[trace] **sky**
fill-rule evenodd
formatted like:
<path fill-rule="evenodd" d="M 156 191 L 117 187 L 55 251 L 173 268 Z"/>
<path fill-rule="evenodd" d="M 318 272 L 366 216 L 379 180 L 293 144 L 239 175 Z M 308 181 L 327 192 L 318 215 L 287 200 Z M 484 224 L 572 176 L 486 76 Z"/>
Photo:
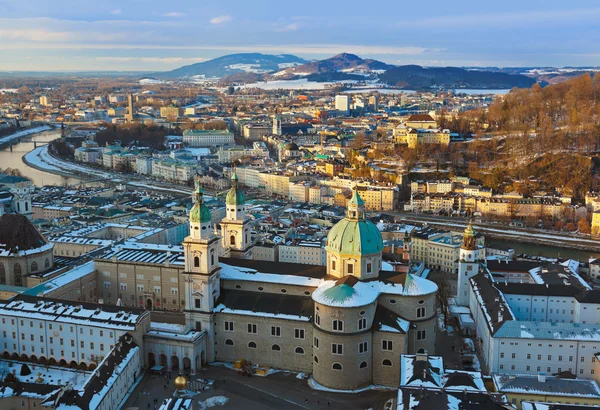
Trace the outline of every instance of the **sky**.
<path fill-rule="evenodd" d="M 432 0 L 411 2 L 395 0 L 362 1 L 316 0 L 289 1 L 281 0 L 178 0 L 113 0 L 93 1 L 71 0 L 0 0 L 0 71 L 117 70 L 163 71 L 228 54 L 242 52 L 287 53 L 310 59 L 323 59 L 341 52 L 348 52 L 394 64 L 417 64 L 429 66 L 600 66 L 600 0 L 555 1 L 521 0 L 488 1 L 474 0 Z"/>

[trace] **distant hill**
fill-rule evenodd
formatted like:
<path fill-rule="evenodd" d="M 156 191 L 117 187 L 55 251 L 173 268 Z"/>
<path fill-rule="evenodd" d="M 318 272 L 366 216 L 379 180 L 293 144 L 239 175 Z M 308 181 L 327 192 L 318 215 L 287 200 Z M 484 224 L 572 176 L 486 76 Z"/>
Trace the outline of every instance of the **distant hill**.
<path fill-rule="evenodd" d="M 337 73 L 337 72 L 350 74 L 350 75 L 358 73 L 363 74 L 368 74 L 382 72 L 394 66 L 376 60 L 368 59 L 363 59 L 355 54 L 341 53 L 330 58 L 307 63 L 279 71 L 272 76 L 281 79 L 286 79 L 295 76 L 303 76 L 321 74 Z"/>
<path fill-rule="evenodd" d="M 167 79 L 197 76 L 214 77 L 224 77 L 239 73 L 254 73 L 259 74 L 273 72 L 306 63 L 306 60 L 296 56 L 287 54 L 277 55 L 270 55 L 258 53 L 241 53 L 227 55 L 210 60 L 181 67 L 172 71 L 150 74 L 154 77 Z"/>
<path fill-rule="evenodd" d="M 537 80 L 520 74 L 510 74 L 501 72 L 497 72 L 478 70 L 470 70 L 454 67 L 432 67 L 426 68 L 414 65 L 392 67 L 379 76 L 380 81 L 389 85 L 406 89 L 426 89 L 434 87 L 457 88 L 500 89 L 517 87 L 526 88 L 531 87 Z"/>

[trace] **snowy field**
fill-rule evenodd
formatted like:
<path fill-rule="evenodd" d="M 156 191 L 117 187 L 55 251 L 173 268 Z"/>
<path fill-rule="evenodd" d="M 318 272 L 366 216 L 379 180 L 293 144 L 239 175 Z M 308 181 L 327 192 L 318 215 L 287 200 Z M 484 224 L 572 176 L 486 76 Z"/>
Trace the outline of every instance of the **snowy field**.
<path fill-rule="evenodd" d="M 267 90 L 286 89 L 295 89 L 318 90 L 328 88 L 335 84 L 344 83 L 356 83 L 356 80 L 345 80 L 334 82 L 317 82 L 309 81 L 306 79 L 299 79 L 295 80 L 283 80 L 253 83 L 244 85 L 242 88 L 259 88 Z"/>

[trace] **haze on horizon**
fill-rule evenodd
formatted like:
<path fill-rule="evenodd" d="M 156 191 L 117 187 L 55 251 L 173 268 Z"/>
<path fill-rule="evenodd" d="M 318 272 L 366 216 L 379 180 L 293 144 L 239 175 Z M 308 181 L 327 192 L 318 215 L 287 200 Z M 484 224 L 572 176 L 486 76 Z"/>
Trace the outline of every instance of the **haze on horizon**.
<path fill-rule="evenodd" d="M 259 3 L 239 0 L 166 2 L 154 0 L 137 0 L 90 2 L 63 0 L 52 2 L 45 0 L 0 0 L 0 70 L 56 71 L 65 70 L 134 70 L 163 71 L 228 54 L 241 52 L 288 53 L 311 59 L 322 59 L 341 52 L 348 52 L 394 64 L 414 64 L 439 66 L 600 66 L 600 3 L 592 0 L 581 0 L 570 6 L 560 1 L 509 0 L 493 3 L 468 0 L 449 2 L 438 0 L 413 3 L 384 0 L 375 3 L 340 0 L 291 2 L 266 0 Z"/>

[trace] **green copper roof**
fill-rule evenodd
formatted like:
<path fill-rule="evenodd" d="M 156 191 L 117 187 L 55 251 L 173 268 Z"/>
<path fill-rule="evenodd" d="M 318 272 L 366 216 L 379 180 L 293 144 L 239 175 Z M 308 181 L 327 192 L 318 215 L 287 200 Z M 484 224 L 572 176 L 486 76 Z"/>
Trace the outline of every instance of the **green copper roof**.
<path fill-rule="evenodd" d="M 364 255 L 381 253 L 383 249 L 383 240 L 380 232 L 374 224 L 368 220 L 352 220 L 345 218 L 336 224 L 330 231 L 327 237 L 327 241 L 326 250 L 343 254 L 360 254 Z"/>
<path fill-rule="evenodd" d="M 344 284 L 340 285 L 334 286 L 328 289 L 323 292 L 323 296 L 333 302 L 341 303 L 353 297 L 356 292 L 351 286 Z"/>
<path fill-rule="evenodd" d="M 237 173 L 234 169 L 232 176 L 232 186 L 228 193 L 226 197 L 226 205 L 241 205 L 245 204 L 245 196 L 242 191 L 238 189 L 238 178 Z"/>
<path fill-rule="evenodd" d="M 357 205 L 361 206 L 364 205 L 364 202 L 358 193 L 359 192 L 355 189 L 354 188 L 352 198 L 349 200 L 348 205 Z"/>
<path fill-rule="evenodd" d="M 191 222 L 199 223 L 210 222 L 212 219 L 211 213 L 207 206 L 204 203 L 203 198 L 203 194 L 199 179 L 196 182 L 194 194 L 195 199 L 195 203 L 190 212 L 189 218 Z"/>

